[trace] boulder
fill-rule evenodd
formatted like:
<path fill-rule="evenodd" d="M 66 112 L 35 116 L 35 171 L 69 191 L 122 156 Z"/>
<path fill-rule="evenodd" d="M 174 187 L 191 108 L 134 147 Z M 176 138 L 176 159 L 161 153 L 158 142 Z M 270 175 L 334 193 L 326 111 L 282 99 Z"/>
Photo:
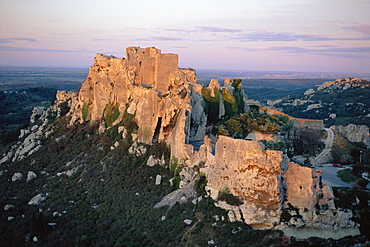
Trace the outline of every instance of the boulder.
<path fill-rule="evenodd" d="M 185 219 L 184 222 L 186 225 L 191 225 L 192 224 L 192 220 L 188 219 Z"/>
<path fill-rule="evenodd" d="M 31 199 L 28 203 L 28 205 L 36 205 L 36 206 L 40 204 L 44 201 L 46 200 L 46 195 L 41 193 L 39 194 L 38 194 Z"/>
<path fill-rule="evenodd" d="M 38 176 L 32 171 L 28 171 L 27 175 L 27 179 L 26 182 L 28 182 L 36 178 Z"/>
<path fill-rule="evenodd" d="M 158 174 L 156 177 L 155 184 L 156 185 L 160 185 L 161 184 L 162 176 Z"/>
<path fill-rule="evenodd" d="M 177 202 L 183 202 L 185 203 L 192 200 L 196 197 L 196 193 L 194 188 L 195 180 L 189 184 L 182 188 L 176 190 L 165 196 L 160 202 L 156 203 L 154 207 L 156 208 L 167 207 L 172 207 Z M 186 202 L 181 198 L 186 198 Z"/>
<path fill-rule="evenodd" d="M 8 204 L 4 206 L 4 211 L 6 211 L 12 208 L 14 208 L 14 205 L 10 204 Z"/>
<path fill-rule="evenodd" d="M 23 179 L 23 174 L 19 172 L 17 172 L 13 174 L 12 178 L 12 182 L 19 181 Z"/>

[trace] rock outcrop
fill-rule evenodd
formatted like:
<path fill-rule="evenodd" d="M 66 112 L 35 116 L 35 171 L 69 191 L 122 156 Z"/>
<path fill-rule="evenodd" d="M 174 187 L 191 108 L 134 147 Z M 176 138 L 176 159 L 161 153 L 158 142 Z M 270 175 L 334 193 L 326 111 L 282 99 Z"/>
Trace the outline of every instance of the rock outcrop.
<path fill-rule="evenodd" d="M 288 161 L 279 151 L 268 150 L 264 150 L 258 142 L 233 139 L 225 136 L 221 136 L 217 142 L 215 156 L 213 162 L 209 162 L 201 171 L 205 173 L 208 181 L 207 188 L 210 192 L 211 197 L 217 200 L 219 192 L 227 188 L 233 195 L 238 197 L 243 204 L 236 207 L 240 210 L 233 210 L 237 215 L 240 212 L 246 223 L 252 225 L 269 225 L 270 227 L 279 222 L 280 212 L 284 198 L 284 190 L 282 180 L 282 174 L 287 169 Z"/>
<path fill-rule="evenodd" d="M 360 125 L 350 124 L 346 126 L 339 125 L 331 126 L 330 128 L 337 133 L 338 133 L 347 139 L 351 142 L 362 142 L 367 146 L 365 147 L 370 148 L 370 142 L 369 127 L 365 125 Z"/>
<path fill-rule="evenodd" d="M 306 209 L 309 213 L 297 222 L 289 223 L 293 225 L 303 227 L 313 221 L 315 207 L 333 199 L 327 188 L 323 192 L 319 182 L 321 174 L 289 162 L 288 158 L 279 151 L 265 150 L 257 141 L 238 140 L 223 136 L 208 138 L 207 126 L 212 126 L 217 119 L 228 116 L 228 114 L 248 111 L 245 107 L 246 96 L 241 89 L 240 80 L 225 79 L 223 86 L 213 79 L 205 89 L 197 83 L 194 69 L 178 69 L 178 56 L 174 54 L 162 54 L 159 49 L 151 48 L 128 47 L 126 59 L 97 54 L 88 74 L 77 95 L 61 93 L 57 97 L 59 104 L 63 104 L 63 100 L 67 100 L 71 110 L 67 115 L 71 119 L 70 123 L 89 121 L 99 121 L 101 131 L 118 124 L 123 137 L 131 136 L 133 144 L 128 150 L 132 155 L 141 156 L 147 151 L 140 143 L 151 144 L 157 142 L 164 142 L 171 147 L 171 156 L 178 161 L 178 165 L 182 166 L 180 188 L 163 198 L 155 207 L 172 206 L 177 202 L 185 203 L 193 200 L 197 201 L 194 186 L 195 180 L 199 178 L 198 169 L 206 175 L 208 183 L 206 188 L 210 196 L 216 200 L 217 205 L 229 211 L 229 220 L 238 220 L 255 226 L 276 227 L 281 223 L 281 214 L 291 207 L 296 207 L 300 210 Z M 237 201 L 233 205 L 219 199 L 219 194 L 228 192 Z M 149 166 L 162 163 L 152 157 L 146 161 Z M 190 141 L 204 141 L 197 151 Z M 314 227 L 319 228 L 322 221 L 316 219 Z M 343 227 L 354 226 L 348 219 Z M 155 185 L 161 184 L 161 177 L 157 176 Z M 126 124 L 132 120 L 135 124 Z M 319 199 L 318 194 L 323 195 Z"/>
<path fill-rule="evenodd" d="M 346 90 L 350 88 L 356 88 L 354 87 L 361 88 L 365 88 L 370 86 L 370 82 L 359 78 L 341 78 L 343 79 L 338 79 L 334 81 L 331 81 L 325 82 L 320 86 L 319 86 L 317 90 L 329 91 L 338 90 Z"/>

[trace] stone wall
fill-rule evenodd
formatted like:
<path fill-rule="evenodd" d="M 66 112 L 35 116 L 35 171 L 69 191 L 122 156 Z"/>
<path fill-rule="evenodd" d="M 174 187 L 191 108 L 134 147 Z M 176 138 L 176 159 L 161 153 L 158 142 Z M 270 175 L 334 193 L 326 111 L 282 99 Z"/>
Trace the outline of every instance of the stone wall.
<path fill-rule="evenodd" d="M 178 69 L 178 54 L 161 54 L 161 50 L 157 49 L 153 47 L 149 47 L 144 49 L 139 47 L 128 47 L 126 50 L 127 55 L 126 64 L 129 66 L 133 66 L 137 77 L 136 83 L 143 83 L 151 85 L 156 89 L 161 92 L 166 92 L 168 89 L 170 81 L 170 74 Z"/>
<path fill-rule="evenodd" d="M 294 206 L 310 209 L 308 208 L 313 208 L 317 202 L 316 190 L 319 190 L 319 186 L 321 178 L 321 172 L 312 170 L 311 168 L 305 167 L 300 166 L 294 163 L 290 162 L 288 171 L 285 174 L 286 182 L 285 180 L 286 187 L 287 199 L 287 203 L 290 203 Z"/>

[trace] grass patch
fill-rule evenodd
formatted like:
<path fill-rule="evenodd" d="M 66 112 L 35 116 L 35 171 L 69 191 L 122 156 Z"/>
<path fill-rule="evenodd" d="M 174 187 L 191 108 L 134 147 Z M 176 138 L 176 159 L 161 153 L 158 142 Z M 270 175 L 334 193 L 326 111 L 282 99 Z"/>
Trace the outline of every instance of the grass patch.
<path fill-rule="evenodd" d="M 358 177 L 354 175 L 352 169 L 348 168 L 346 169 L 340 170 L 337 172 L 337 176 L 342 180 L 345 182 L 355 182 L 358 178 Z"/>

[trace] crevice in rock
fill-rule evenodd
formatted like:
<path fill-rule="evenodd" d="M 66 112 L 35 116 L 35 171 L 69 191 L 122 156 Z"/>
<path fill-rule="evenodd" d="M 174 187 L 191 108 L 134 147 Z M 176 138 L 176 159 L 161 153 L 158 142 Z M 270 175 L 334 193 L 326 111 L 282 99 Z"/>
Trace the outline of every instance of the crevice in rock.
<path fill-rule="evenodd" d="M 162 117 L 158 117 L 157 125 L 152 139 L 152 143 L 157 143 L 158 141 L 159 136 L 161 127 Z"/>

